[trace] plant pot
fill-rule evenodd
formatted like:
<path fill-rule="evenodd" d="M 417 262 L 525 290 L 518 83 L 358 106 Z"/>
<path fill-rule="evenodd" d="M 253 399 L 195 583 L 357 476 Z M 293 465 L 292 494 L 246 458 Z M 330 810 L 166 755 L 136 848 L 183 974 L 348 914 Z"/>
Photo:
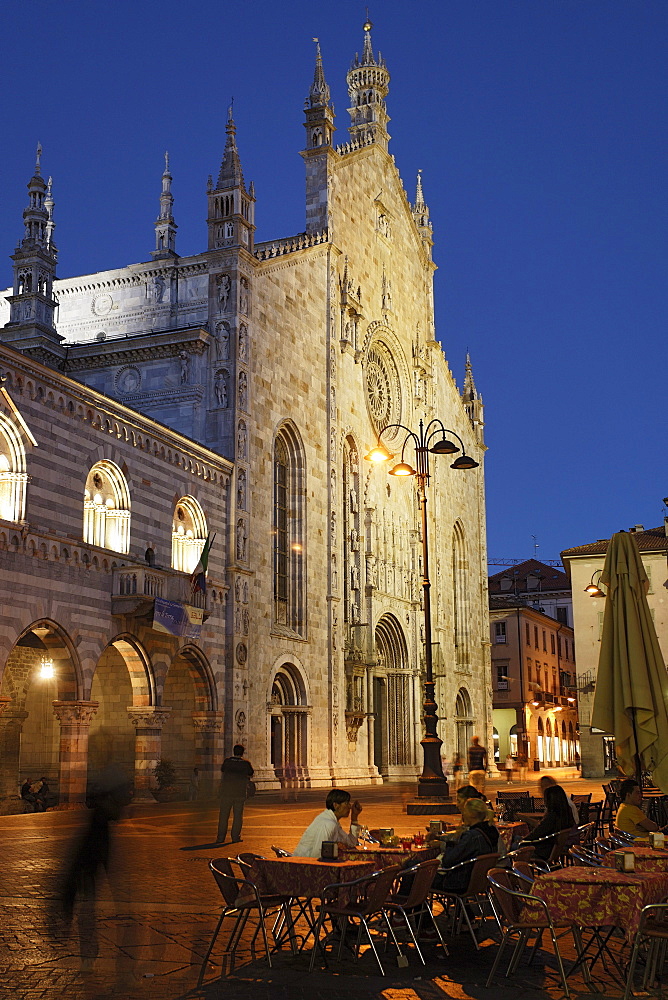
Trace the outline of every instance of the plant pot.
<path fill-rule="evenodd" d="M 157 802 L 168 802 L 177 801 L 179 794 L 177 787 L 165 787 L 163 788 L 151 789 L 151 793 Z"/>

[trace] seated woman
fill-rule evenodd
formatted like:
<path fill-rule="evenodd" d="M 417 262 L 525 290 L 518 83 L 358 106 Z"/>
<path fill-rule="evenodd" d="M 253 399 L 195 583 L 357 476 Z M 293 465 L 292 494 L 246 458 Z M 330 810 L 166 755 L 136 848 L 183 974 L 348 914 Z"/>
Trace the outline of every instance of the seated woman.
<path fill-rule="evenodd" d="M 660 830 L 659 826 L 645 815 L 641 808 L 642 800 L 642 789 L 634 779 L 626 779 L 621 783 L 620 790 L 621 804 L 618 810 L 615 822 L 615 828 L 634 837 L 646 837 L 649 832 Z M 661 831 L 666 832 L 665 826 Z"/>
<path fill-rule="evenodd" d="M 499 852 L 499 832 L 490 821 L 491 812 L 482 798 L 469 798 L 462 805 L 462 819 L 466 827 L 456 842 L 445 842 L 440 868 L 436 873 L 433 884 L 434 889 L 446 889 L 456 892 L 463 892 L 468 884 L 472 866 L 464 866 L 452 872 L 446 870 L 462 862 L 472 860 L 481 855 Z"/>
<path fill-rule="evenodd" d="M 575 838 L 577 829 L 568 799 L 562 787 L 555 784 L 546 788 L 544 792 L 544 799 L 546 810 L 545 814 L 538 826 L 525 837 L 522 843 L 541 839 L 553 835 L 550 839 L 539 844 L 535 850 L 536 857 L 545 860 L 549 859 L 557 836 L 562 830 L 572 830 Z"/>

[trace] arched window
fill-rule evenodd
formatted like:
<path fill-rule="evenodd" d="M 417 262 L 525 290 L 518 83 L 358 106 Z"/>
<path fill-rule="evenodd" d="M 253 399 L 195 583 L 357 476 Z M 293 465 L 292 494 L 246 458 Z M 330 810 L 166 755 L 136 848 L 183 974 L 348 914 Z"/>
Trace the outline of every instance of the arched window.
<path fill-rule="evenodd" d="M 342 518 L 343 540 L 343 568 L 344 620 L 347 624 L 357 625 L 361 619 L 362 598 L 361 581 L 361 554 L 358 540 L 361 530 L 360 522 L 359 469 L 358 453 L 353 439 L 348 437 L 344 443 L 343 456 L 343 501 Z"/>
<path fill-rule="evenodd" d="M 185 496 L 180 499 L 175 507 L 172 530 L 172 568 L 183 572 L 192 573 L 196 566 L 202 551 L 207 534 L 206 520 L 202 509 L 197 500 L 190 496 Z"/>
<path fill-rule="evenodd" d="M 130 498 L 127 483 L 121 469 L 109 460 L 102 460 L 92 467 L 87 477 L 84 498 L 84 516 L 83 541 L 122 553 L 129 552 L 130 528 Z"/>
<path fill-rule="evenodd" d="M 7 521 L 19 522 L 25 519 L 26 486 L 27 481 L 25 451 L 21 437 L 14 423 L 0 412 L 0 518 Z"/>
<path fill-rule="evenodd" d="M 303 450 L 300 438 L 292 425 L 284 424 L 275 438 L 273 467 L 274 479 L 273 541 L 274 587 L 274 624 L 285 628 L 304 636 L 306 627 L 306 535 L 305 512 L 305 467 Z"/>
<path fill-rule="evenodd" d="M 466 541 L 463 527 L 459 521 L 454 524 L 453 535 L 453 562 L 452 566 L 454 598 L 453 602 L 454 618 L 454 636 L 456 665 L 458 669 L 470 671 L 469 629 L 470 625 L 470 606 L 468 589 L 469 567 Z"/>

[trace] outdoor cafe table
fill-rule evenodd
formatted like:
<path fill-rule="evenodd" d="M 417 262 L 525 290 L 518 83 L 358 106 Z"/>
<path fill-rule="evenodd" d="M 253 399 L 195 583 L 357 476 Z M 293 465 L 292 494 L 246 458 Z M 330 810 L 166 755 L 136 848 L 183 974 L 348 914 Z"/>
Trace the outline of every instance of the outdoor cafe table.
<path fill-rule="evenodd" d="M 341 882 L 350 882 L 374 872 L 377 868 L 372 859 L 365 859 L 336 862 L 327 861 L 323 862 L 313 858 L 290 857 L 286 858 L 266 859 L 257 858 L 252 861 L 252 879 L 256 884 L 261 895 L 279 895 L 288 897 L 310 899 L 321 896 L 328 885 Z"/>
<path fill-rule="evenodd" d="M 628 941 L 632 941 L 639 925 L 641 911 L 645 905 L 663 901 L 668 895 L 668 871 L 661 873 L 636 872 L 624 873 L 611 868 L 596 868 L 573 866 L 537 876 L 531 893 L 546 903 L 555 925 L 573 923 L 581 927 L 619 927 L 624 929 Z M 532 911 L 531 904 L 527 904 L 523 912 L 525 917 L 536 917 L 539 911 Z"/>
<path fill-rule="evenodd" d="M 349 861 L 357 861 L 366 860 L 374 864 L 374 870 L 379 870 L 394 865 L 407 863 L 416 864 L 437 857 L 439 850 L 436 846 L 432 848 L 424 847 L 417 849 L 404 849 L 398 846 L 394 847 L 374 846 L 365 849 L 361 846 L 357 848 L 348 848 L 339 846 L 339 857 Z"/>
<path fill-rule="evenodd" d="M 350 882 L 373 873 L 378 867 L 371 861 L 346 860 L 339 862 L 324 862 L 311 858 L 289 857 L 272 859 L 254 858 L 252 864 L 252 879 L 261 895 L 276 895 L 285 897 L 294 903 L 287 908 L 287 932 L 293 952 L 296 953 L 295 941 L 298 936 L 295 932 L 295 922 L 303 916 L 309 928 L 307 935 L 302 936 L 300 951 L 314 930 L 314 918 L 310 902 L 314 898 L 321 898 L 327 885 L 343 882 Z M 298 912 L 293 913 L 293 904 Z"/>
<path fill-rule="evenodd" d="M 507 852 L 511 850 L 513 842 L 518 842 L 529 833 L 529 827 L 524 821 L 516 821 L 505 823 L 498 823 L 497 828 Z"/>
<path fill-rule="evenodd" d="M 642 873 L 668 873 L 668 849 L 654 849 L 645 844 L 637 844 L 631 843 L 620 850 L 633 853 L 635 857 L 635 871 Z M 604 865 L 614 868 L 616 849 L 607 853 L 602 860 Z"/>

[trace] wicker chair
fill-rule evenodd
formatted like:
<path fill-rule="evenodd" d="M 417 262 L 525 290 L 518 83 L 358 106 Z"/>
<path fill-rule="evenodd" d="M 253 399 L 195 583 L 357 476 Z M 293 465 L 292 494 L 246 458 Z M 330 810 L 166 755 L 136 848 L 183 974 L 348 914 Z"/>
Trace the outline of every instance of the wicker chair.
<path fill-rule="evenodd" d="M 502 929 L 502 937 L 498 952 L 486 983 L 487 988 L 491 986 L 507 943 L 516 935 L 517 939 L 506 973 L 506 978 L 515 971 L 532 932 L 536 932 L 538 942 L 545 930 L 549 931 L 552 941 L 565 996 L 570 997 L 566 976 L 553 923 L 546 903 L 528 893 L 517 891 L 512 884 L 512 874 L 503 869 L 493 869 L 488 874 L 491 903 L 499 925 Z M 558 924 L 571 929 L 578 955 L 582 954 L 583 948 L 579 928 L 574 924 Z M 540 913 L 532 919 L 527 919 L 525 912 L 525 904 L 531 904 L 533 909 L 537 909 Z M 591 980 L 587 962 L 583 963 L 585 980 L 588 984 Z"/>
<path fill-rule="evenodd" d="M 666 948 L 668 944 L 668 903 L 658 903 L 645 906 L 641 912 L 641 919 L 635 938 L 627 973 L 625 992 L 623 1000 L 630 1000 L 632 993 L 634 973 L 640 946 L 644 944 L 649 944 L 645 960 L 645 970 L 643 980 L 643 990 L 655 980 L 658 966 L 665 960 Z"/>
<path fill-rule="evenodd" d="M 379 968 L 381 975 L 385 973 L 371 933 L 370 919 L 378 914 L 391 937 L 401 960 L 407 962 L 396 936 L 387 912 L 387 908 L 393 884 L 401 866 L 393 866 L 373 874 L 348 883 L 337 883 L 329 885 L 324 889 L 314 933 L 314 946 L 312 950 L 309 971 L 313 971 L 318 950 L 324 954 L 320 944 L 319 937 L 325 919 L 329 917 L 333 922 L 338 923 L 341 930 L 339 949 L 339 957 L 342 951 L 349 922 L 359 920 L 359 925 L 354 956 L 359 957 L 359 945 L 364 931 Z"/>
<path fill-rule="evenodd" d="M 440 871 L 449 872 L 459 871 L 470 865 L 469 880 L 466 889 L 460 893 L 446 889 L 433 889 L 432 898 L 444 903 L 446 908 L 449 902 L 454 901 L 455 907 L 453 918 L 453 931 L 457 933 L 465 921 L 477 951 L 480 947 L 470 917 L 467 904 L 475 904 L 479 906 L 487 899 L 488 887 L 486 876 L 489 870 L 499 864 L 499 855 L 495 853 L 488 853 Z"/>
<path fill-rule="evenodd" d="M 423 862 L 414 869 L 414 877 L 409 891 L 403 895 L 399 892 L 390 896 L 386 902 L 385 907 L 390 916 L 394 913 L 403 920 L 422 964 L 426 964 L 419 945 L 419 938 L 423 917 L 427 917 L 445 954 L 449 954 L 439 928 L 435 921 L 430 903 L 433 879 L 439 866 L 439 859 L 434 859 Z"/>
<path fill-rule="evenodd" d="M 250 944 L 253 954 L 257 937 L 261 932 L 268 965 L 272 966 L 264 918 L 268 916 L 280 916 L 285 902 L 281 896 L 261 896 L 257 887 L 251 880 L 235 875 L 230 859 L 220 858 L 208 863 L 224 901 L 223 909 L 200 970 L 198 986 L 202 984 L 207 964 L 217 938 L 226 917 L 232 916 L 236 918 L 224 952 L 224 958 L 231 957 L 230 972 L 234 970 L 236 950 L 248 919 L 253 912 L 257 913 L 258 923 Z M 221 966 L 221 978 L 224 973 Z"/>

